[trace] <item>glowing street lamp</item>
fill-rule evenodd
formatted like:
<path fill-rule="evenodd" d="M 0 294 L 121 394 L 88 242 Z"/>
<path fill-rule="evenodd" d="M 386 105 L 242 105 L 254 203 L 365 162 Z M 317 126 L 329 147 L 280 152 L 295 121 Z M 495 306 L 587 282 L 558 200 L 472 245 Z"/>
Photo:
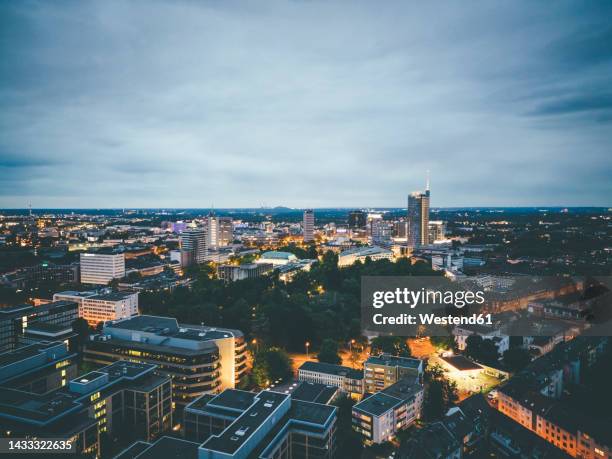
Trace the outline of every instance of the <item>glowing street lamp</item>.
<path fill-rule="evenodd" d="M 310 342 L 308 341 L 306 341 L 305 344 L 307 359 L 309 358 L 309 350 Z"/>

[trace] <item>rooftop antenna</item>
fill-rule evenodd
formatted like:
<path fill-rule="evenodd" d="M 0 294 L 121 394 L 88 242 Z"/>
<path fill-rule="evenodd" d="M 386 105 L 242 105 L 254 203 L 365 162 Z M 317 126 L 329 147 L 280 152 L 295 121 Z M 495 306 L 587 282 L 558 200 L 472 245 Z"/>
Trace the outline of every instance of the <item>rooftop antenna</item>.
<path fill-rule="evenodd" d="M 431 171 L 427 170 L 426 175 L 426 191 L 430 191 L 430 172 Z"/>
<path fill-rule="evenodd" d="M 32 205 L 30 201 L 29 204 L 29 216 L 32 217 Z"/>

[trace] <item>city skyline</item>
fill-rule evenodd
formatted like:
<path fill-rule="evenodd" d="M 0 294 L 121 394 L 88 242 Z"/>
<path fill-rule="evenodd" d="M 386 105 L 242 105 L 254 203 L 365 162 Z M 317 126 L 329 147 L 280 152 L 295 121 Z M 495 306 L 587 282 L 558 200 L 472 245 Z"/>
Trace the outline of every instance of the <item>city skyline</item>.
<path fill-rule="evenodd" d="M 213 203 L 219 208 L 285 205 L 294 208 L 348 207 L 403 207 L 406 193 L 421 188 L 426 169 L 431 171 L 435 198 L 432 207 L 485 206 L 610 206 L 612 166 L 609 153 L 612 120 L 610 75 L 612 60 L 610 49 L 612 6 L 606 3 L 545 5 L 517 2 L 500 6 L 474 2 L 469 9 L 449 2 L 443 6 L 390 3 L 384 8 L 368 3 L 276 2 L 263 5 L 246 3 L 146 2 L 51 3 L 33 2 L 4 2 L 0 7 L 0 129 L 0 208 L 78 208 L 191 208 Z"/>

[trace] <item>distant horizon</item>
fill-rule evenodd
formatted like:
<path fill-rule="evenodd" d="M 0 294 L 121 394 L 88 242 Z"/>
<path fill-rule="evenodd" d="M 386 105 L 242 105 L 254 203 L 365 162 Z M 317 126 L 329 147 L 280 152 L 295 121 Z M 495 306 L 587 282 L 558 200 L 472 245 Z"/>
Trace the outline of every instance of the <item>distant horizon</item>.
<path fill-rule="evenodd" d="M 318 210 L 406 210 L 406 207 L 362 206 L 312 207 L 291 207 L 285 206 L 263 207 L 151 207 L 66 207 L 12 208 L 8 207 L 4 208 L 0 208 L 0 211 L 21 211 L 25 212 L 46 211 L 73 211 L 77 210 L 90 211 L 136 211 L 140 210 L 157 211 L 232 211 L 239 210 L 250 211 L 273 210 L 302 211 L 307 209 Z M 434 206 L 430 207 L 430 211 L 435 210 L 470 210 L 537 209 L 604 209 L 611 210 L 612 206 L 585 205 L 579 206 L 549 205 L 537 206 L 538 205 L 520 206 L 475 206 Z"/>

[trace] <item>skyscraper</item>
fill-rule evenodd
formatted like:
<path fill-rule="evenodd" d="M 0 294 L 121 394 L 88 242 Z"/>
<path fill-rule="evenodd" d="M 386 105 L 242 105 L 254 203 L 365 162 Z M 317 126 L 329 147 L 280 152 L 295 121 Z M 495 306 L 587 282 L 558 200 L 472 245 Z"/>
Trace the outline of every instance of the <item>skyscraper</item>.
<path fill-rule="evenodd" d="M 427 244 L 429 240 L 429 211 L 430 197 L 429 180 L 428 178 L 425 192 L 419 191 L 410 193 L 408 197 L 407 222 L 407 242 L 409 247 L 415 247 Z"/>
<path fill-rule="evenodd" d="M 214 250 L 218 248 L 219 244 L 219 221 L 217 216 L 211 211 L 208 216 L 206 220 L 207 224 L 207 247 Z"/>
<path fill-rule="evenodd" d="M 304 242 L 312 242 L 314 239 L 314 213 L 312 209 L 308 209 L 304 211 L 303 218 L 303 238 Z"/>
<path fill-rule="evenodd" d="M 218 232 L 219 230 L 218 238 L 218 242 L 220 247 L 224 247 L 230 245 L 233 240 L 233 222 L 231 217 L 218 217 Z"/>
<path fill-rule="evenodd" d="M 182 266 L 187 266 L 196 263 L 203 263 L 205 260 L 208 252 L 207 239 L 207 232 L 205 227 L 188 228 L 180 234 L 180 239 L 181 261 Z"/>

